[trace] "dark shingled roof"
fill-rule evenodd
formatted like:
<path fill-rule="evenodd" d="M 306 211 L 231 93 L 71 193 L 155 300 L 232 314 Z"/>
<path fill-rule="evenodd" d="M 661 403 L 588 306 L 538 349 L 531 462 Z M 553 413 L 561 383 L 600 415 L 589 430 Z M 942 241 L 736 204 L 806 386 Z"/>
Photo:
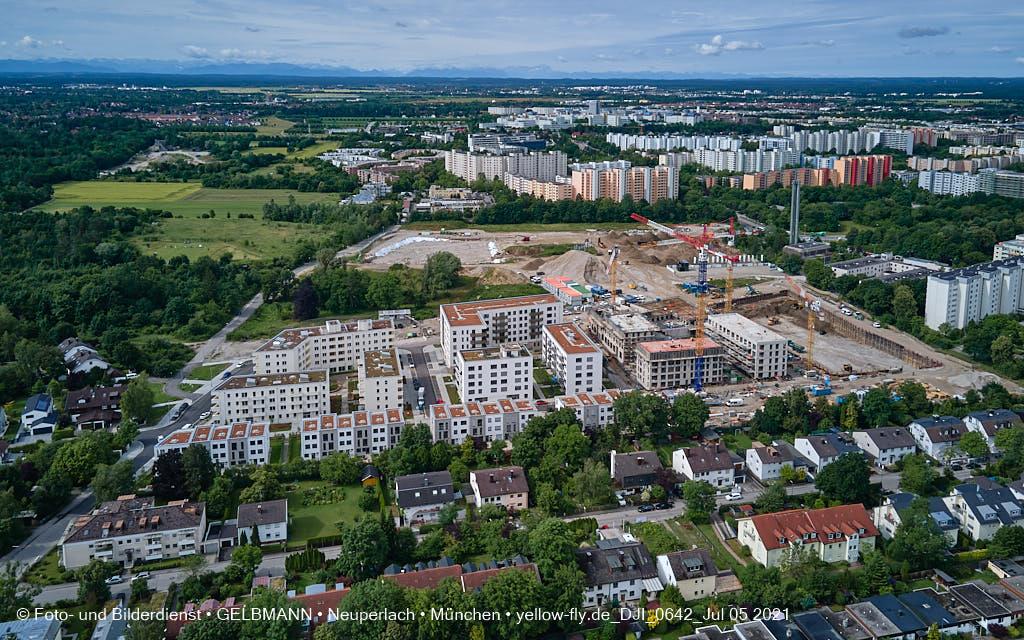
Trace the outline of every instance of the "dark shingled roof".
<path fill-rule="evenodd" d="M 73 543 L 147 533 L 167 531 L 200 526 L 206 503 L 182 501 L 172 502 L 165 506 L 153 506 L 152 498 L 146 499 L 136 499 L 132 496 L 122 500 L 105 503 L 92 515 L 79 518 L 74 527 L 74 531 L 65 538 L 65 543 Z M 200 531 L 198 535 L 205 535 L 205 531 Z M 105 528 L 108 536 L 102 535 Z"/>
<path fill-rule="evenodd" d="M 287 521 L 287 499 L 282 499 L 256 503 L 246 503 L 238 506 L 237 520 L 239 528 L 250 528 L 256 525 L 263 525 Z"/>
<path fill-rule="evenodd" d="M 476 479 L 477 488 L 482 498 L 513 494 L 524 494 L 529 492 L 528 483 L 522 468 L 518 466 L 510 466 L 473 471 L 473 475 Z"/>
<path fill-rule="evenodd" d="M 433 472 L 400 476 L 396 478 L 397 496 L 397 503 L 400 508 L 455 502 L 453 484 L 450 472 L 446 471 Z"/>
<path fill-rule="evenodd" d="M 599 540 L 597 546 L 582 547 L 575 552 L 576 559 L 585 576 L 587 586 L 594 586 L 628 580 L 657 578 L 657 569 L 655 563 L 645 545 L 639 542 L 627 542 L 620 540 Z"/>

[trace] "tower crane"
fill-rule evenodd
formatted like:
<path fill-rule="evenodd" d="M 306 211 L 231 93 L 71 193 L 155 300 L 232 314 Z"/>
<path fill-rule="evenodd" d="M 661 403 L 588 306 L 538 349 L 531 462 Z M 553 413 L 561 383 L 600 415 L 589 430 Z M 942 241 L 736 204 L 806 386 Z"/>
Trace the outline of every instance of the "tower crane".
<path fill-rule="evenodd" d="M 616 263 L 619 252 L 619 246 L 617 245 L 611 250 L 609 262 L 605 273 L 610 276 L 610 288 L 612 301 L 614 302 L 614 298 L 617 292 L 616 287 Z"/>
<path fill-rule="evenodd" d="M 821 309 L 820 302 L 811 299 L 804 289 L 799 286 L 787 273 L 785 277 L 791 289 L 793 289 L 798 297 L 802 299 L 807 309 L 807 348 L 805 358 L 805 365 L 808 369 L 816 366 L 813 359 L 813 347 L 815 332 L 815 316 Z"/>

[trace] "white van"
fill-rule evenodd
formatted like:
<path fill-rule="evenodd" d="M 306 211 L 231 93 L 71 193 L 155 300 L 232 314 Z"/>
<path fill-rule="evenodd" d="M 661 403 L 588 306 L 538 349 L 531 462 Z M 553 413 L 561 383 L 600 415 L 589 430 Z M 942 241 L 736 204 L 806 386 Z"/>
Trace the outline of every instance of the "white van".
<path fill-rule="evenodd" d="M 743 405 L 743 400 L 739 398 L 731 398 L 726 401 L 726 405 L 736 407 L 734 406 L 739 406 Z"/>

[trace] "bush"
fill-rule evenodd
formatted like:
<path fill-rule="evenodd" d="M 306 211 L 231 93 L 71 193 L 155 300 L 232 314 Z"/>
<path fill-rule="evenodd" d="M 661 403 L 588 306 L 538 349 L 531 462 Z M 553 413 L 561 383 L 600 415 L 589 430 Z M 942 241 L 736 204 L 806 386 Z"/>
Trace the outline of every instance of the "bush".
<path fill-rule="evenodd" d="M 985 560 L 988 558 L 988 549 L 976 549 L 976 550 L 960 552 L 954 554 L 957 561 L 963 564 Z"/>
<path fill-rule="evenodd" d="M 52 435 L 52 440 L 56 441 L 73 438 L 74 436 L 74 429 L 56 429 Z"/>
<path fill-rule="evenodd" d="M 310 548 L 318 548 L 328 546 L 334 546 L 342 544 L 342 534 L 337 534 L 335 535 L 314 537 L 309 539 L 306 546 Z"/>
<path fill-rule="evenodd" d="M 285 567 L 286 571 L 300 573 L 308 572 L 322 568 L 326 564 L 326 559 L 324 553 L 315 548 L 309 548 L 299 553 L 287 556 L 285 560 Z"/>

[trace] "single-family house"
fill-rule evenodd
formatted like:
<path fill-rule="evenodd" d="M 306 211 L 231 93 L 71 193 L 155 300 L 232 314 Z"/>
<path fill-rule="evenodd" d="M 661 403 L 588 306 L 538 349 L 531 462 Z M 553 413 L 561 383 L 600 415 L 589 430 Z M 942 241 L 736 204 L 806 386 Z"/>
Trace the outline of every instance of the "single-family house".
<path fill-rule="evenodd" d="M 529 488 L 527 480 L 522 468 L 518 466 L 510 466 L 473 471 L 470 475 L 470 483 L 477 508 L 489 504 L 503 506 L 512 511 L 518 511 L 528 508 L 529 498 Z"/>
<path fill-rule="evenodd" d="M 915 420 L 907 427 L 921 452 L 937 460 L 943 460 L 947 457 L 952 457 L 962 436 L 967 430 L 963 421 L 953 416 L 946 416 L 932 415 L 932 416 Z"/>
<path fill-rule="evenodd" d="M 69 374 L 89 373 L 95 369 L 107 370 L 111 365 L 91 346 L 75 338 L 67 338 L 58 345 Z"/>
<path fill-rule="evenodd" d="M 653 595 L 664 589 L 658 575 L 658 569 L 646 546 L 642 542 L 611 539 L 597 541 L 597 545 L 581 547 L 575 551 L 576 560 L 585 577 L 584 606 L 589 607 L 613 603 L 621 604 L 639 600 L 643 592 Z"/>
<path fill-rule="evenodd" d="M 62 640 L 62 625 L 57 616 L 48 615 L 4 622 L 0 622 L 0 638 L 13 638 L 17 640 Z"/>
<path fill-rule="evenodd" d="M 846 606 L 846 611 L 876 638 L 890 638 L 896 640 L 913 640 L 927 630 L 927 626 L 902 602 L 895 596 L 891 594 L 886 594 L 867 598 L 860 602 L 854 603 Z"/>
<path fill-rule="evenodd" d="M 407 525 L 420 524 L 437 521 L 439 511 L 446 505 L 454 503 L 456 498 L 450 471 L 440 471 L 400 476 L 395 479 L 396 487 L 396 501 L 401 511 L 401 519 Z"/>
<path fill-rule="evenodd" d="M 901 492 L 885 496 L 882 504 L 873 510 L 873 521 L 884 539 L 891 540 L 902 521 L 902 517 L 917 497 L 914 493 Z M 947 504 L 939 497 L 927 498 L 929 515 L 946 538 L 948 547 L 952 547 L 956 544 L 959 530 L 959 523 L 951 514 Z"/>
<path fill-rule="evenodd" d="M 705 446 L 683 447 L 672 452 L 673 470 L 681 474 L 691 481 L 706 481 L 714 487 L 730 487 L 743 481 L 743 459 L 719 442 Z"/>
<path fill-rule="evenodd" d="M 968 430 L 977 432 L 986 437 L 990 451 L 996 451 L 996 434 L 1001 430 L 1021 425 L 1022 421 L 1021 417 L 1013 411 L 1001 409 L 989 409 L 968 414 L 963 420 Z"/>
<path fill-rule="evenodd" d="M 126 387 L 119 385 L 108 387 L 86 387 L 82 389 L 68 392 L 65 401 L 65 409 L 70 416 L 72 422 L 77 429 L 104 429 L 112 427 L 121 420 L 120 399 Z"/>
<path fill-rule="evenodd" d="M 861 452 L 850 436 L 840 432 L 827 432 L 825 433 L 816 433 L 803 437 L 796 438 L 794 442 L 794 448 L 808 462 L 808 470 L 814 473 L 818 473 L 828 465 L 846 453 Z"/>
<path fill-rule="evenodd" d="M 955 486 L 949 496 L 943 498 L 950 512 L 957 521 L 962 532 L 973 540 L 978 541 L 991 539 L 997 530 L 1004 526 L 1024 524 L 1024 513 L 1021 504 L 1009 489 L 998 485 L 988 488 L 984 488 L 973 482 Z"/>
<path fill-rule="evenodd" d="M 55 409 L 54 401 L 51 395 L 46 393 L 32 395 L 27 401 L 21 415 L 21 425 L 19 436 L 34 436 L 52 434 L 57 425 L 59 416 Z"/>
<path fill-rule="evenodd" d="M 1012 615 L 1009 610 L 989 595 L 975 583 L 968 582 L 963 584 L 949 585 L 949 592 L 961 603 L 976 613 L 978 617 L 976 624 L 982 633 L 987 634 L 990 625 L 994 624 L 1007 627 L 1012 623 Z"/>
<path fill-rule="evenodd" d="M 247 503 L 239 505 L 237 511 L 237 529 L 239 541 L 245 538 L 251 545 L 257 538 L 260 544 L 265 544 L 287 541 L 288 510 L 287 499 L 279 499 L 258 503 Z"/>
<path fill-rule="evenodd" d="M 658 576 L 663 585 L 675 585 L 685 600 L 695 600 L 741 588 L 733 572 L 721 572 L 714 563 L 709 550 L 698 548 L 659 555 L 656 559 Z"/>
<path fill-rule="evenodd" d="M 612 478 L 622 489 L 631 490 L 642 490 L 654 483 L 658 474 L 664 469 L 655 451 L 624 452 L 620 454 L 613 449 L 610 454 L 610 474 Z"/>
<path fill-rule="evenodd" d="M 762 483 L 767 483 L 781 478 L 783 467 L 789 466 L 796 470 L 801 468 L 806 470 L 808 463 L 789 442 L 777 440 L 773 444 L 765 446 L 760 443 L 756 443 L 746 451 L 746 466 L 751 476 Z"/>
<path fill-rule="evenodd" d="M 879 427 L 863 431 L 857 431 L 853 433 L 854 440 L 859 448 L 869 456 L 877 467 L 883 468 L 896 463 L 903 458 L 914 453 L 916 449 L 916 442 L 907 429 L 900 427 Z"/>

